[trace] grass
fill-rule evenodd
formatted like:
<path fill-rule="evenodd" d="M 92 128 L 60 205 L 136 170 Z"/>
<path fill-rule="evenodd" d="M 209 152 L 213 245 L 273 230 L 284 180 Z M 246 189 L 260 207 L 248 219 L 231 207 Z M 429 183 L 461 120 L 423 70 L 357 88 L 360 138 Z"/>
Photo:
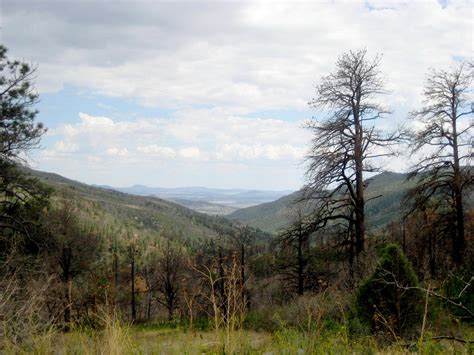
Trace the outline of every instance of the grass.
<path fill-rule="evenodd" d="M 121 324 L 115 320 L 108 320 L 103 330 L 95 331 L 77 329 L 68 333 L 55 332 L 51 331 L 37 338 L 26 347 L 7 344 L 3 349 L 4 354 L 50 354 L 54 353 L 67 354 L 224 354 L 371 354 L 379 353 L 385 354 L 407 354 L 411 353 L 428 354 L 444 354 L 448 353 L 471 354 L 474 350 L 473 345 L 463 344 L 449 340 L 426 340 L 422 342 L 386 344 L 380 342 L 373 336 L 350 337 L 345 327 L 321 333 L 307 332 L 294 328 L 286 328 L 272 333 L 243 330 L 232 332 L 229 342 L 224 331 L 191 331 L 181 327 L 168 328 L 149 326 L 132 326 Z M 464 329 L 464 339 L 472 339 L 474 335 L 474 327 Z"/>

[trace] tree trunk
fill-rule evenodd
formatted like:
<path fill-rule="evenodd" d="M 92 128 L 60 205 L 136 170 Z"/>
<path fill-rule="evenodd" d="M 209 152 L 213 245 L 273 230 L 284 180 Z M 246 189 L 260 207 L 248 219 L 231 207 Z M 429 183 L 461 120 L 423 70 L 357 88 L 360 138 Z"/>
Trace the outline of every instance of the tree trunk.
<path fill-rule="evenodd" d="M 240 262 L 241 266 L 240 285 L 241 293 L 241 297 L 242 311 L 244 311 L 246 307 L 245 290 L 245 246 L 242 242 L 241 247 L 241 258 Z"/>
<path fill-rule="evenodd" d="M 172 321 L 173 320 L 174 306 L 174 301 L 173 297 L 169 297 L 168 300 L 168 306 L 167 304 L 168 312 L 168 321 Z"/>
<path fill-rule="evenodd" d="M 71 277 L 71 265 L 72 253 L 70 248 L 65 247 L 62 251 L 63 263 L 63 274 L 64 294 L 64 298 L 66 303 L 64 310 L 64 324 L 65 322 L 64 328 L 66 332 L 70 330 L 72 300 L 71 293 L 72 280 Z"/>
<path fill-rule="evenodd" d="M 354 159 L 355 161 L 356 189 L 355 212 L 355 233 L 356 255 L 357 256 L 364 250 L 365 238 L 365 210 L 364 192 L 363 169 L 363 135 L 362 124 L 359 115 L 359 108 L 358 103 L 353 108 L 354 121 L 355 125 Z M 360 91 L 356 94 L 360 97 Z"/>
<path fill-rule="evenodd" d="M 461 175 L 459 159 L 456 119 L 457 112 L 453 103 L 452 109 L 453 121 L 453 171 L 453 189 L 455 201 L 456 223 L 456 231 L 452 245 L 453 251 L 452 249 L 453 261 L 457 264 L 462 264 L 463 252 L 465 243 L 464 228 L 464 222 L 463 199 L 461 191 Z"/>
<path fill-rule="evenodd" d="M 304 267 L 303 252 L 302 247 L 303 249 L 303 239 L 302 234 L 300 229 L 298 232 L 298 243 L 297 247 L 298 257 L 298 267 L 297 271 L 298 275 L 298 287 L 297 292 L 299 296 L 303 295 L 304 291 Z"/>
<path fill-rule="evenodd" d="M 131 262 L 131 306 L 132 318 L 132 322 L 136 322 L 136 309 L 135 290 L 135 258 L 132 251 Z"/>

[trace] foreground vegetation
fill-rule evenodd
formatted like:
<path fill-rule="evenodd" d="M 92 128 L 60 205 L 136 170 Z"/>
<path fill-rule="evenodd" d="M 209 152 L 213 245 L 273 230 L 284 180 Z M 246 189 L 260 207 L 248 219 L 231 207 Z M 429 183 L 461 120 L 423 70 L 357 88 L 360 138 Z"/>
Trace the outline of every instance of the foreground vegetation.
<path fill-rule="evenodd" d="M 460 339 L 474 339 L 474 326 L 461 323 L 456 318 L 444 319 L 434 312 L 429 312 L 426 327 L 418 337 L 410 341 L 400 339 L 396 341 L 388 341 L 383 332 L 373 335 L 363 329 L 345 314 L 343 305 L 336 302 L 340 313 L 329 316 L 325 313 L 335 311 L 322 303 L 320 296 L 306 296 L 295 301 L 287 308 L 281 307 L 273 311 L 270 319 L 266 318 L 259 321 L 254 314 L 249 317 L 246 329 L 233 330 L 223 329 L 218 330 L 210 329 L 205 320 L 198 329 L 189 329 L 189 323 L 183 320 L 168 323 L 130 325 L 104 313 L 100 320 L 101 324 L 98 329 L 84 328 L 78 327 L 65 334 L 52 326 L 39 333 L 32 333 L 18 345 L 4 338 L 3 353 L 8 354 L 33 353 L 38 354 L 63 353 L 100 354 L 204 354 L 244 353 L 251 354 L 292 354 L 331 353 L 335 354 L 352 353 L 399 353 L 442 354 L 451 353 L 470 354 L 474 349 L 474 343 L 460 341 Z M 273 323 L 274 330 L 260 328 L 267 322 Z M 440 331 L 444 334 L 452 334 L 440 336 Z M 317 309 L 322 306 L 327 309 Z"/>

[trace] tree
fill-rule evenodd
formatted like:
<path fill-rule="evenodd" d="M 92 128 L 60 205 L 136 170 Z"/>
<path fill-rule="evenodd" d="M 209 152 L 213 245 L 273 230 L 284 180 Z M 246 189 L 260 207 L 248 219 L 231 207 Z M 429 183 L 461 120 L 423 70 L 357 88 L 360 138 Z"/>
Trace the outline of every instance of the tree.
<path fill-rule="evenodd" d="M 99 240 L 95 232 L 92 231 L 91 227 L 83 224 L 79 217 L 79 212 L 82 206 L 74 202 L 72 196 L 63 195 L 59 202 L 58 207 L 50 210 L 45 214 L 43 224 L 48 234 L 47 246 L 45 252 L 48 255 L 46 260 L 50 262 L 54 273 L 58 276 L 62 284 L 64 310 L 63 315 L 65 331 L 70 329 L 73 306 L 72 292 L 73 284 L 73 280 L 80 275 L 84 275 L 92 269 L 94 262 L 98 260 L 98 255 L 101 251 L 99 247 Z"/>
<path fill-rule="evenodd" d="M 36 69 L 27 63 L 8 59 L 6 46 L 0 45 L 0 160 L 6 161 L 21 159 L 20 155 L 27 152 L 38 145 L 40 138 L 45 131 L 43 124 L 34 121 L 38 111 L 33 108 L 38 101 L 38 96 L 34 88 L 34 84 L 33 80 Z"/>
<path fill-rule="evenodd" d="M 422 108 L 411 113 L 411 117 L 421 124 L 422 128 L 413 135 L 412 148 L 413 154 L 422 151 L 426 154 L 413 168 L 410 178 L 418 178 L 417 185 L 410 193 L 414 209 L 423 209 L 429 200 L 436 201 L 439 206 L 438 210 L 449 215 L 455 225 L 450 229 L 452 233 L 452 257 L 455 263 L 460 263 L 462 259 L 462 252 L 465 247 L 465 229 L 464 225 L 465 203 L 462 195 L 473 185 L 473 176 L 471 168 L 461 164 L 469 159 L 469 150 L 464 148 L 470 144 L 469 140 L 473 135 L 474 121 L 463 120 L 474 113 L 473 106 L 468 101 L 468 96 L 473 78 L 472 67 L 463 62 L 454 68 L 449 70 L 431 70 L 424 89 L 424 104 Z M 429 146 L 431 151 L 425 151 Z"/>
<path fill-rule="evenodd" d="M 2 236 L 9 236 L 22 234 L 31 237 L 29 231 L 37 227 L 37 222 L 42 208 L 46 203 L 50 192 L 39 184 L 37 180 L 26 176 L 23 172 L 18 170 L 16 163 L 24 161 L 24 155 L 37 146 L 41 136 L 45 131 L 43 124 L 34 122 L 37 112 L 34 107 L 38 100 L 34 87 L 34 74 L 36 69 L 26 63 L 15 60 L 9 60 L 7 56 L 7 49 L 0 44 L 0 231 Z"/>
<path fill-rule="evenodd" d="M 137 260 L 140 253 L 140 250 L 138 246 L 138 236 L 139 235 L 135 234 L 129 237 L 127 248 L 127 254 L 128 260 L 130 264 L 130 282 L 131 290 L 130 288 L 131 296 L 130 300 L 131 312 L 131 319 L 134 323 L 137 319 L 137 314 L 136 307 L 137 309 L 136 292 L 136 270 Z"/>
<path fill-rule="evenodd" d="M 246 226 L 240 226 L 235 233 L 233 233 L 230 235 L 237 248 L 239 249 L 240 263 L 240 276 L 239 283 L 241 294 L 242 308 L 245 309 L 248 305 L 248 298 L 246 292 L 246 285 L 247 279 L 245 274 L 246 268 L 246 251 L 250 246 L 253 242 L 254 238 L 253 232 L 250 227 Z"/>
<path fill-rule="evenodd" d="M 313 133 L 312 146 L 307 158 L 309 163 L 307 174 L 310 182 L 307 186 L 308 198 L 316 198 L 319 202 L 316 209 L 314 220 L 315 229 L 323 228 L 329 223 L 341 223 L 351 236 L 356 256 L 364 249 L 366 230 L 365 217 L 364 172 L 380 171 L 372 162 L 372 158 L 393 154 L 391 147 L 401 139 L 401 133 L 383 134 L 371 123 L 390 112 L 375 99 L 385 92 L 379 68 L 381 57 L 369 58 L 365 49 L 342 54 L 337 61 L 335 72 L 321 78 L 320 84 L 316 88 L 316 95 L 309 104 L 322 112 L 328 112 L 326 119 L 314 120 L 307 125 Z"/>
<path fill-rule="evenodd" d="M 298 295 L 303 295 L 305 288 L 306 271 L 309 261 L 309 240 L 310 234 L 306 231 L 303 211 L 301 207 L 296 207 L 290 224 L 287 228 L 280 232 L 277 238 L 277 242 L 281 247 L 283 252 L 287 252 L 288 255 L 284 254 L 283 256 L 282 271 L 289 284 L 295 289 Z"/>
<path fill-rule="evenodd" d="M 172 320 L 174 315 L 174 311 L 177 307 L 186 265 L 184 256 L 181 247 L 175 244 L 168 238 L 161 249 L 161 254 L 156 266 L 156 279 L 154 288 L 158 293 L 157 302 L 165 306 L 168 312 L 168 320 Z"/>
<path fill-rule="evenodd" d="M 384 249 L 374 273 L 360 287 L 357 294 L 357 307 L 359 315 L 366 322 L 371 323 L 374 330 L 378 328 L 380 324 L 387 328 L 396 339 L 399 334 L 406 335 L 413 335 L 413 327 L 421 321 L 422 315 L 421 303 L 422 299 L 422 294 L 419 289 L 418 279 L 411 265 L 403 253 L 397 245 L 393 244 L 389 244 Z"/>

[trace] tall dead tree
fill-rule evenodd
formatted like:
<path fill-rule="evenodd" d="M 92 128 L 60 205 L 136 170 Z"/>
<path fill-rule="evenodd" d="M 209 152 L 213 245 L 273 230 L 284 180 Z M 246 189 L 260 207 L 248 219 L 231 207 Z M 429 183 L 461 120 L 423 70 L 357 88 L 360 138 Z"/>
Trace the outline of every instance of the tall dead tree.
<path fill-rule="evenodd" d="M 450 70 L 431 70 L 425 85 L 423 107 L 411 113 L 411 117 L 417 121 L 421 127 L 413 136 L 412 149 L 413 153 L 422 152 L 423 156 L 413 168 L 410 178 L 417 178 L 417 185 L 410 193 L 414 201 L 413 208 L 422 210 L 430 200 L 439 202 L 439 212 L 451 214 L 455 226 L 452 230 L 452 258 L 455 263 L 462 263 L 462 252 L 465 247 L 464 207 L 463 194 L 473 185 L 473 176 L 471 168 L 462 164 L 466 164 L 470 154 L 467 146 L 474 133 L 473 106 L 468 100 L 468 95 L 472 89 L 473 74 L 472 65 L 463 63 Z"/>
<path fill-rule="evenodd" d="M 373 122 L 390 112 L 377 101 L 377 97 L 385 93 L 380 71 L 380 56 L 368 58 L 366 50 L 357 50 L 342 54 L 337 61 L 335 71 L 327 76 L 321 78 L 320 83 L 316 87 L 316 94 L 309 104 L 321 113 L 321 118 L 314 119 L 306 125 L 313 133 L 311 150 L 307 156 L 308 164 L 307 175 L 309 182 L 307 186 L 308 198 L 314 198 L 318 200 L 315 223 L 318 229 L 330 223 L 341 223 L 351 233 L 356 257 L 364 250 L 366 231 L 364 186 L 364 172 L 374 172 L 380 170 L 371 163 L 373 158 L 393 154 L 391 147 L 401 140 L 400 132 L 385 134 L 375 128 Z"/>

